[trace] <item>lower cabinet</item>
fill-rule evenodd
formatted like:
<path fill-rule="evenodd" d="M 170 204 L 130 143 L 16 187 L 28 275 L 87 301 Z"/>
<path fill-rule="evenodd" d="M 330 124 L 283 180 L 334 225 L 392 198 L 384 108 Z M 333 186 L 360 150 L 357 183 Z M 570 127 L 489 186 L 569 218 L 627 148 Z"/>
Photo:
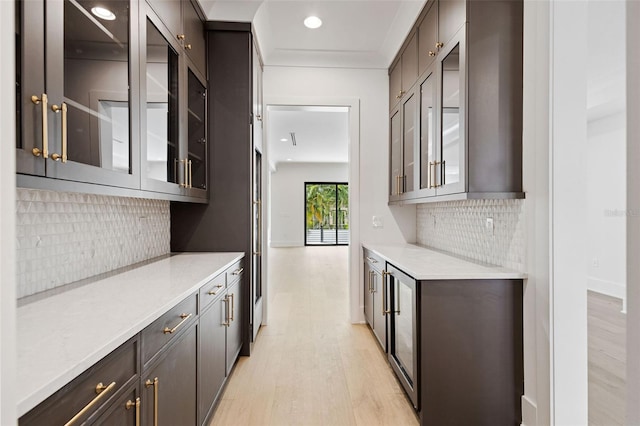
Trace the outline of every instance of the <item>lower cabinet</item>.
<path fill-rule="evenodd" d="M 139 395 L 139 388 L 136 386 L 125 394 L 117 401 L 96 421 L 95 425 L 106 426 L 139 426 L 141 421 L 141 399 Z"/>
<path fill-rule="evenodd" d="M 364 308 L 366 320 L 372 330 L 383 350 L 387 352 L 387 320 L 386 316 L 387 312 L 387 290 L 385 281 L 383 279 L 384 261 L 373 253 L 365 249 L 364 252 L 364 295 L 365 299 Z"/>
<path fill-rule="evenodd" d="M 227 268 L 206 283 L 195 293 L 187 297 L 129 340 L 19 419 L 19 426 L 82 425 L 129 426 L 187 426 L 206 425 L 213 412 L 214 406 L 243 346 L 243 302 L 245 282 L 241 260 Z"/>
<path fill-rule="evenodd" d="M 220 295 L 200 317 L 200 343 L 199 347 L 200 379 L 198 383 L 199 393 L 199 419 L 198 424 L 203 425 L 210 415 L 215 401 L 220 393 L 226 377 L 226 328 L 227 314 L 226 309 L 227 297 L 225 293 Z"/>
<path fill-rule="evenodd" d="M 227 319 L 226 356 L 226 371 L 227 375 L 230 373 L 242 347 L 242 322 L 241 301 L 243 297 L 242 285 L 243 281 L 239 280 L 229 288 L 227 295 L 227 303 L 228 315 Z"/>
<path fill-rule="evenodd" d="M 194 324 L 187 329 L 164 351 L 156 364 L 142 374 L 142 400 L 144 404 L 143 409 L 142 424 L 152 426 L 195 425 L 197 413 L 196 400 L 196 391 L 197 369 L 196 363 L 197 337 L 197 325 Z"/>

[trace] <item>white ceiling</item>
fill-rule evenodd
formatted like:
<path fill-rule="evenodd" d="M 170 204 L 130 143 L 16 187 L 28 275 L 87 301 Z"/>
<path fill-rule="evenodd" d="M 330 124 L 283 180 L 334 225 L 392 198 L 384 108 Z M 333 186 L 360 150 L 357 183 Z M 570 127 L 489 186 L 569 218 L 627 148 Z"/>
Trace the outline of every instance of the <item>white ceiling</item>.
<path fill-rule="evenodd" d="M 426 0 L 292 0 L 288 1 L 276 0 L 255 1 L 249 0 L 199 0 L 209 20 L 251 21 L 254 25 L 265 65 L 309 66 L 360 68 L 388 68 Z M 310 15 L 320 16 L 324 23 L 319 29 L 311 30 L 303 26 L 303 19 Z"/>
<path fill-rule="evenodd" d="M 348 162 L 348 107 L 326 107 L 268 106 L 268 125 L 269 161 L 276 169 L 279 163 L 295 162 L 310 163 L 344 163 Z M 295 133 L 296 141 L 296 147 L 292 143 L 290 133 Z"/>

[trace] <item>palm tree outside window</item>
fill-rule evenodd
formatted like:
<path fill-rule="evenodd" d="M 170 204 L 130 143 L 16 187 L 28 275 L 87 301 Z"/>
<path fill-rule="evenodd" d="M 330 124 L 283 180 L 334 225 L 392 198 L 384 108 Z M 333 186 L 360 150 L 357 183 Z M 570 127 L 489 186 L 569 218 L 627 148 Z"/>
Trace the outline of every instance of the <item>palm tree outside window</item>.
<path fill-rule="evenodd" d="M 349 245 L 349 222 L 348 183 L 328 183 L 306 182 L 305 187 L 305 245 Z"/>

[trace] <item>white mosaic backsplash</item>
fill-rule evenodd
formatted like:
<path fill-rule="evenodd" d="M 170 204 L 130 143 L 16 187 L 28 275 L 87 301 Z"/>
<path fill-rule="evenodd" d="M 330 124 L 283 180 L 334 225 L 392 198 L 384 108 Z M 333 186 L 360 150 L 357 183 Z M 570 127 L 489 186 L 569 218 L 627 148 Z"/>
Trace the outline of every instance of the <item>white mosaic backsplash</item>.
<path fill-rule="evenodd" d="M 18 188 L 16 196 L 17 280 L 17 294 L 20 298 L 166 254 L 170 253 L 170 203 L 166 201 L 36 190 Z"/>
<path fill-rule="evenodd" d="M 475 260 L 525 272 L 525 247 L 524 200 L 468 200 L 417 205 L 417 243 L 423 245 Z M 493 218 L 493 231 L 486 226 L 487 218 Z"/>

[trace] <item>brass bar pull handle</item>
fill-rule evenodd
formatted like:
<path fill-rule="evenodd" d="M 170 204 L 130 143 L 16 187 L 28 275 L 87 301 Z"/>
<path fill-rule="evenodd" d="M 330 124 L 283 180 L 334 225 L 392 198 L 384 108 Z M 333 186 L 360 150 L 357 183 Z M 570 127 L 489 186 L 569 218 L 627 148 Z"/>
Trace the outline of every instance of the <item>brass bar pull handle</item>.
<path fill-rule="evenodd" d="M 223 300 L 225 303 L 225 317 L 226 321 L 221 324 L 227 327 L 230 325 L 229 310 L 229 296 L 227 295 Z"/>
<path fill-rule="evenodd" d="M 436 56 L 436 52 L 432 51 L 429 51 L 428 54 L 430 57 L 434 57 Z"/>
<path fill-rule="evenodd" d="M 214 291 L 213 290 L 208 292 L 207 294 L 210 295 L 216 295 L 219 290 L 221 287 L 222 289 L 223 285 L 216 285 L 216 287 L 218 290 Z"/>
<path fill-rule="evenodd" d="M 441 42 L 437 42 L 435 46 L 437 50 L 438 49 L 441 49 L 444 45 L 445 44 Z"/>
<path fill-rule="evenodd" d="M 71 426 L 75 424 L 91 410 L 101 401 L 104 399 L 109 392 L 115 388 L 117 382 L 113 382 L 107 386 L 105 386 L 99 382 L 95 389 L 97 394 L 97 396 L 93 399 L 81 410 L 71 419 L 64 426 Z"/>
<path fill-rule="evenodd" d="M 384 309 L 386 308 L 386 287 L 387 289 L 386 282 L 386 276 L 391 275 L 391 273 L 387 271 L 382 271 L 382 286 L 383 284 L 382 293 L 382 314 L 383 316 L 390 313 L 392 311 Z"/>
<path fill-rule="evenodd" d="M 31 101 L 36 105 L 42 103 L 42 151 L 38 148 L 32 148 L 32 154 L 37 157 L 41 156 L 45 159 L 49 158 L 48 141 L 48 97 L 44 92 L 40 98 L 35 95 L 31 95 Z"/>
<path fill-rule="evenodd" d="M 136 426 L 140 426 L 140 409 L 141 401 L 139 396 L 134 402 L 130 400 L 126 402 L 125 407 L 128 411 L 129 410 L 134 407 L 135 407 L 136 411 L 135 412 L 135 424 Z"/>
<path fill-rule="evenodd" d="M 187 161 L 186 159 L 181 159 L 180 162 L 183 166 L 182 177 L 182 181 L 179 186 L 184 188 L 188 188 L 188 184 L 187 169 L 188 168 Z"/>
<path fill-rule="evenodd" d="M 186 50 L 190 50 L 192 49 L 192 45 L 190 44 L 185 44 L 185 46 L 184 46 Z"/>
<path fill-rule="evenodd" d="M 186 37 L 186 35 L 184 34 L 178 34 L 177 37 L 178 40 L 184 40 Z"/>
<path fill-rule="evenodd" d="M 188 163 L 188 173 L 189 179 L 188 184 L 188 188 L 192 188 L 192 160 L 189 160 Z"/>
<path fill-rule="evenodd" d="M 67 162 L 67 139 L 68 135 L 67 126 L 67 114 L 68 108 L 66 103 L 62 102 L 60 106 L 54 104 L 50 107 L 55 114 L 61 112 L 61 135 L 62 153 L 61 155 L 56 153 L 52 154 L 51 158 L 55 161 L 61 160 L 62 164 Z"/>
<path fill-rule="evenodd" d="M 188 314 L 184 313 L 180 315 L 181 321 L 174 327 L 173 328 L 165 327 L 163 331 L 164 334 L 172 334 L 184 323 L 194 314 Z"/>
<path fill-rule="evenodd" d="M 145 387 L 147 388 L 151 386 L 155 387 L 154 388 L 154 419 L 153 424 L 154 426 L 158 426 L 158 399 L 159 385 L 159 381 L 158 377 L 155 377 L 152 382 L 149 378 L 145 383 Z"/>
<path fill-rule="evenodd" d="M 240 268 L 233 272 L 232 275 L 237 276 L 241 274 L 244 270 L 243 266 L 242 268 L 241 266 Z"/>
<path fill-rule="evenodd" d="M 232 292 L 232 294 L 230 294 L 231 300 L 231 310 L 230 321 L 234 321 L 235 320 L 234 316 L 235 306 L 235 296 Z"/>

